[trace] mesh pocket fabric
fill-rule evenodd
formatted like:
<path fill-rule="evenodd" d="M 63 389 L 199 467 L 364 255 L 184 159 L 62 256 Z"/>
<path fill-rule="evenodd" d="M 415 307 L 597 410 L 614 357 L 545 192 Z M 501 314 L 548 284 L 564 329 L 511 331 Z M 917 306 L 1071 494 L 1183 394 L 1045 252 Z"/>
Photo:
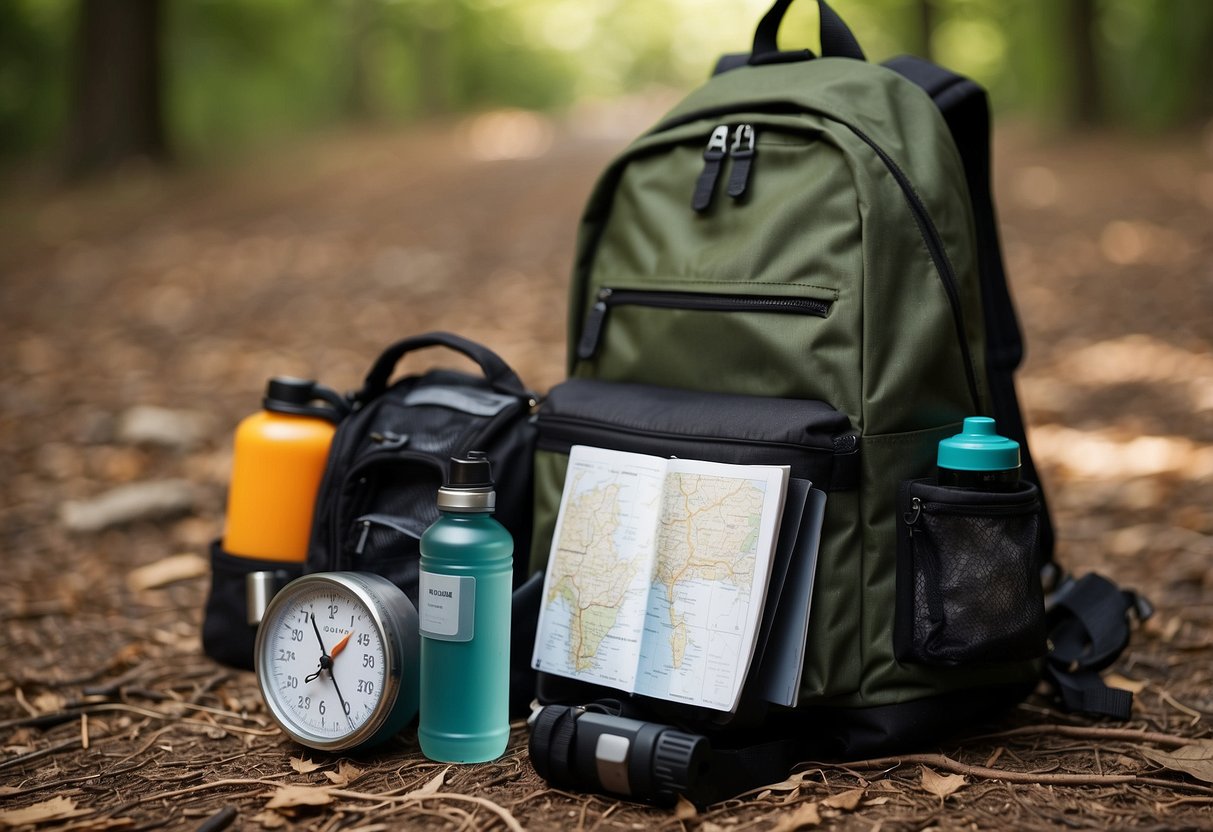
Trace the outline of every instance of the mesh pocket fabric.
<path fill-rule="evenodd" d="M 913 481 L 902 488 L 903 532 L 899 537 L 898 611 L 895 637 L 898 659 L 940 666 L 954 666 L 985 662 L 1016 661 L 1038 658 L 1045 653 L 1044 597 L 1036 565 L 1036 547 L 1040 521 L 1039 495 L 1035 485 L 1024 483 L 1017 492 L 999 494 L 941 487 L 929 481 Z"/>

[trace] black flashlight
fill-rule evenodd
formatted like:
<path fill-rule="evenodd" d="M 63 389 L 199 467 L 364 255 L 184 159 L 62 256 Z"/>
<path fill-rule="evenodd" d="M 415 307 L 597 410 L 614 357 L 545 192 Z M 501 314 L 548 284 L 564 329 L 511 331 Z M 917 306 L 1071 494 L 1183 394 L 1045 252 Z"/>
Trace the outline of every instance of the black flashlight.
<path fill-rule="evenodd" d="M 580 707 L 549 705 L 539 710 L 531 717 L 530 758 L 537 772 L 554 787 L 569 790 L 603 792 L 658 805 L 671 805 L 681 794 L 698 805 L 705 805 L 713 799 L 709 785 L 712 753 L 707 737 L 687 733 L 663 724 L 638 720 Z"/>

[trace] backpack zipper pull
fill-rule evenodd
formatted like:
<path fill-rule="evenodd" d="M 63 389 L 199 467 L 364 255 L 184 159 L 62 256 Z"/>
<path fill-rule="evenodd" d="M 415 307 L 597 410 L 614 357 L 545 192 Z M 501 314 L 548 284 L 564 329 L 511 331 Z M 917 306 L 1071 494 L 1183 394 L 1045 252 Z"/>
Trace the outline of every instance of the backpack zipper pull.
<path fill-rule="evenodd" d="M 923 510 L 922 500 L 918 497 L 913 497 L 911 501 L 911 509 L 903 514 L 903 520 L 908 528 L 909 534 L 912 540 L 919 519 Z"/>
<path fill-rule="evenodd" d="M 597 351 L 603 327 L 609 306 L 608 302 L 612 294 L 612 289 L 603 287 L 598 293 L 597 300 L 587 316 L 581 339 L 578 344 L 577 350 L 578 358 L 582 360 L 590 360 Z"/>
<path fill-rule="evenodd" d="M 735 200 L 741 198 L 746 192 L 753 159 L 755 155 L 756 133 L 754 127 L 749 124 L 741 124 L 735 130 L 729 156 L 732 160 L 732 167 L 728 181 L 727 192 Z"/>
<path fill-rule="evenodd" d="M 723 159 L 727 154 L 729 129 L 727 125 L 718 125 L 713 130 L 703 154 L 704 166 L 697 179 L 692 200 L 692 208 L 700 214 L 710 206 Z"/>
<path fill-rule="evenodd" d="M 360 556 L 364 552 L 370 530 L 371 522 L 365 519 L 362 523 L 362 529 L 359 540 L 355 548 L 355 554 Z"/>

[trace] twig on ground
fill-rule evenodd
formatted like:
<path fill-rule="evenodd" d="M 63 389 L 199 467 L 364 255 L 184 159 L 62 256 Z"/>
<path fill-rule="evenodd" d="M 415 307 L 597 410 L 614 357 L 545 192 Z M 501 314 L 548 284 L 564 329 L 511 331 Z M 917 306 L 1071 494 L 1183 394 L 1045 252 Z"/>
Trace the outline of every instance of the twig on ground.
<path fill-rule="evenodd" d="M 1033 735 L 1053 735 L 1085 739 L 1120 740 L 1146 742 L 1176 748 L 1192 744 L 1192 739 L 1163 733 L 1121 728 L 1053 724 L 1025 726 L 993 733 L 979 735 L 966 738 L 965 743 L 988 740 Z"/>

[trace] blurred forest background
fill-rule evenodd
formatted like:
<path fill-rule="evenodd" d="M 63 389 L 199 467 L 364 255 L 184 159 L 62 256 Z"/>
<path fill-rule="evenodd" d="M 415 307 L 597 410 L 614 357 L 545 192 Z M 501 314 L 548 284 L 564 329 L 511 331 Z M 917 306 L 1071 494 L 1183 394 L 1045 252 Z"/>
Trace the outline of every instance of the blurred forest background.
<path fill-rule="evenodd" d="M 227 671 L 202 655 L 198 634 L 208 582 L 207 546 L 221 531 L 235 424 L 256 408 L 268 375 L 296 375 L 351 390 L 383 347 L 403 336 L 445 328 L 491 346 L 541 393 L 565 378 L 566 296 L 579 210 L 606 161 L 709 73 L 719 53 L 746 51 L 769 0 L 0 0 L 0 554 L 0 655 L 17 657 L 0 670 L 0 827 L 7 809 L 70 812 L 72 829 L 189 828 L 227 806 L 239 807 L 241 828 L 282 828 L 289 819 L 266 804 L 274 779 L 328 786 L 334 775 L 288 764 L 301 751 L 272 728 L 251 674 Z M 1083 728 L 1038 697 L 1015 713 L 1023 729 L 940 749 L 968 764 L 1006 769 L 1008 780 L 982 775 L 945 800 L 916 765 L 811 769 L 769 791 L 680 824 L 682 830 L 789 829 L 829 795 L 855 798 L 821 807 L 836 828 L 1209 828 L 1210 759 L 1159 754 L 1213 739 L 1213 50 L 1213 0 L 830 0 L 875 61 L 906 52 L 929 56 L 988 85 L 997 112 L 993 174 L 1006 265 L 1029 350 L 1019 389 L 1059 535 L 1059 561 L 1079 574 L 1094 569 L 1149 595 L 1158 610 L 1114 668 L 1118 684 L 1138 691 L 1131 732 Z M 290 817 L 291 828 L 483 828 L 486 809 L 467 809 L 472 795 L 509 810 L 530 830 L 673 828 L 668 814 L 548 789 L 527 763 L 522 723 L 502 761 L 452 772 L 444 787 L 460 801 L 358 804 L 351 798 Z M 365 766 L 358 790 L 393 794 L 438 782 L 407 732 Z M 784 48 L 817 44 L 816 3 L 799 0 L 780 31 Z M 1043 785 L 1074 776 L 1089 786 Z"/>
<path fill-rule="evenodd" d="M 76 178 L 115 168 L 132 157 L 189 163 L 228 158 L 293 137 L 351 123 L 394 124 L 488 108 L 512 107 L 561 112 L 575 103 L 660 86 L 688 88 L 704 78 L 719 52 L 747 50 L 750 31 L 770 0 L 174 0 L 8 0 L 0 5 L 0 164 L 9 171 L 35 159 L 38 169 Z M 836 5 L 874 61 L 907 51 L 933 58 L 987 84 L 999 109 L 1019 112 L 1056 128 L 1108 123 L 1147 132 L 1196 122 L 1213 109 L 1213 2 L 1191 0 L 837 0 Z M 794 4 L 782 34 L 784 44 L 816 44 L 814 3 Z"/>

